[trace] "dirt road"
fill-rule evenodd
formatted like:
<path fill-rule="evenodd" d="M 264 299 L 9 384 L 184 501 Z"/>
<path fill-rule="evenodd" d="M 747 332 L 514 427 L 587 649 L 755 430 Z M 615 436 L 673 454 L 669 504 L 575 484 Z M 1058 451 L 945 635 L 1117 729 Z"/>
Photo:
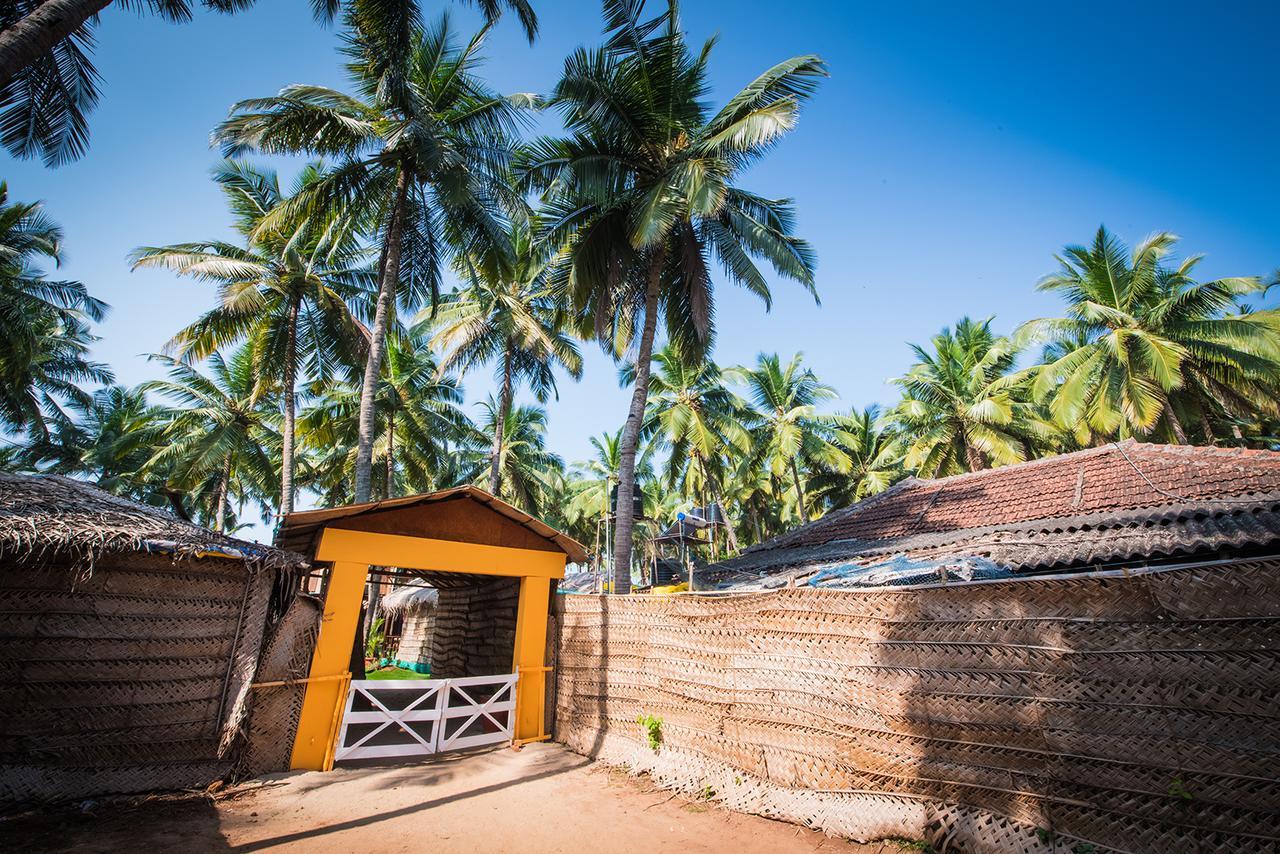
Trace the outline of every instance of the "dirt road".
<path fill-rule="evenodd" d="M 86 812 L 66 810 L 0 822 L 0 851 L 138 852 L 142 854 L 269 851 L 332 854 L 351 852 L 600 852 L 775 854 L 821 851 L 836 854 L 899 854 L 896 844 L 855 845 L 784 823 L 727 812 L 713 804 L 678 797 L 551 745 L 531 745 L 519 752 L 504 748 L 476 754 L 445 756 L 412 765 L 342 768 L 330 773 L 291 773 L 253 782 L 216 798 L 161 799 L 133 805 L 100 803 Z"/>

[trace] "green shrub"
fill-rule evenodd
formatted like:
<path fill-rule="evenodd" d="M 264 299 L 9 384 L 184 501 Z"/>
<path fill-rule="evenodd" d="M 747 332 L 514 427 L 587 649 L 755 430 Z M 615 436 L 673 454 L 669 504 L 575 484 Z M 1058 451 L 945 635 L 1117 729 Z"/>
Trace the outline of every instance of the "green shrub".
<path fill-rule="evenodd" d="M 661 729 L 663 721 L 661 717 L 648 714 L 643 714 L 637 717 L 637 723 L 641 725 L 646 731 L 648 746 L 655 752 L 659 750 L 662 743 L 662 733 Z"/>

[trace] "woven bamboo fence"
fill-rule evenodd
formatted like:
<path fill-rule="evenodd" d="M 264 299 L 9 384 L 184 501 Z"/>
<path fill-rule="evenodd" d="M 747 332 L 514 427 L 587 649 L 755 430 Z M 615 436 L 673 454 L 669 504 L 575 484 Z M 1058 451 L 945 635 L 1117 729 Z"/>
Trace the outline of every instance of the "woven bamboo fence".
<path fill-rule="evenodd" d="M 797 589 L 719 597 L 560 597 L 556 737 L 574 750 L 648 772 L 664 785 L 717 800 L 734 809 L 781 818 L 860 840 L 897 836 L 924 839 L 953 851 L 1255 852 L 1280 851 L 1280 561 L 1259 561 L 869 592 Z M 661 747 L 649 749 L 639 715 L 659 716 Z"/>
<path fill-rule="evenodd" d="M 276 572 L 249 570 L 241 561 L 204 559 L 197 566 L 163 557 L 138 553 L 103 557 L 88 578 L 74 565 L 50 565 L 32 569 L 5 564 L 0 573 L 0 804 L 196 786 L 225 776 L 233 767 L 242 736 Z"/>
<path fill-rule="evenodd" d="M 256 680 L 259 685 L 255 690 L 247 727 L 247 745 L 234 776 L 241 778 L 255 777 L 265 773 L 288 770 L 306 688 L 304 680 L 308 676 L 313 652 L 320 628 L 322 607 L 319 599 L 299 594 L 294 598 L 264 644 Z"/>

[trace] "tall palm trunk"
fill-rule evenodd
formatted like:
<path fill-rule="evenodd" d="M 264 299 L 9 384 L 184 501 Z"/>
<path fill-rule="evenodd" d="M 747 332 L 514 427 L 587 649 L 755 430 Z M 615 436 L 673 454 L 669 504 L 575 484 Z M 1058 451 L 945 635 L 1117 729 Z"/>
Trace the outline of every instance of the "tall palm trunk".
<path fill-rule="evenodd" d="M 18 73 L 52 49 L 54 45 L 70 36 L 90 18 L 110 4 L 111 0 L 46 0 L 28 14 L 7 29 L 0 31 L 0 87 L 7 86 Z"/>
<path fill-rule="evenodd" d="M 224 462 L 220 476 L 216 499 L 214 525 L 214 531 L 221 534 L 224 530 L 228 504 L 229 484 L 231 474 L 232 460 L 229 454 Z"/>
<path fill-rule="evenodd" d="M 1164 406 L 1165 415 L 1177 444 L 1188 444 L 1188 438 L 1185 430 L 1180 420 L 1174 411 L 1172 404 L 1166 399 Z"/>
<path fill-rule="evenodd" d="M 388 414 L 387 437 L 385 498 L 393 498 L 395 438 L 395 408 L 394 403 L 389 409 Z"/>
<path fill-rule="evenodd" d="M 505 428 L 513 402 L 513 367 L 515 344 L 514 339 L 508 337 L 506 344 L 503 366 L 503 378 L 491 452 L 489 487 L 490 493 L 500 497 L 501 479 L 500 459 L 505 435 Z"/>
<path fill-rule="evenodd" d="M 1206 411 L 1205 406 L 1197 406 L 1197 414 L 1200 428 L 1204 436 L 1206 445 L 1214 445 L 1216 442 L 1216 433 Z"/>
<path fill-rule="evenodd" d="M 630 593 L 630 574 L 634 520 L 632 503 L 635 490 L 635 462 L 640 430 L 647 401 L 653 346 L 656 329 L 662 270 L 665 264 L 666 251 L 663 245 L 655 253 L 651 260 L 644 306 L 645 314 L 637 357 L 634 391 L 620 443 L 619 458 L 619 479 L 614 546 L 614 573 L 612 593 Z"/>
<path fill-rule="evenodd" d="M 807 524 L 809 520 L 807 509 L 805 505 L 805 496 L 797 463 L 795 457 L 791 457 L 790 464 L 797 496 L 798 508 L 802 524 Z"/>
<path fill-rule="evenodd" d="M 298 294 L 291 298 L 289 310 L 287 334 L 284 358 L 283 398 L 282 471 L 280 511 L 282 515 L 292 513 L 294 504 L 294 486 L 296 415 L 297 330 L 301 299 Z"/>
<path fill-rule="evenodd" d="M 973 445 L 969 438 L 967 430 L 961 426 L 960 439 L 963 445 L 969 470 L 972 472 L 983 470 L 987 468 L 986 462 L 978 448 Z"/>
<path fill-rule="evenodd" d="M 371 494 L 372 451 L 376 394 L 385 347 L 385 340 L 391 313 L 394 307 L 395 293 L 399 277 L 406 202 L 409 177 L 403 166 L 398 173 L 384 252 L 384 262 L 360 398 L 357 452 L 355 467 L 355 503 L 369 502 Z"/>

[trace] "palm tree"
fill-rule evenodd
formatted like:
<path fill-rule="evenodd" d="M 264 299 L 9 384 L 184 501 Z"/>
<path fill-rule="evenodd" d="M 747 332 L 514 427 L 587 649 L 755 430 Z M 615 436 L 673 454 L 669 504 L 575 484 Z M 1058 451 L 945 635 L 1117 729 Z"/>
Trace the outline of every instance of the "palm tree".
<path fill-rule="evenodd" d="M 63 407 L 66 403 L 86 405 L 91 398 L 85 384 L 107 384 L 115 379 L 107 365 L 89 360 L 88 352 L 91 344 L 98 339 L 90 333 L 86 323 L 76 318 L 41 312 L 29 318 L 26 325 L 32 336 L 30 351 L 17 354 L 18 358 L 0 361 L 0 427 L 23 432 L 38 439 L 48 435 L 50 420 L 66 416 Z"/>
<path fill-rule="evenodd" d="M 261 500 L 271 493 L 278 474 L 272 460 L 280 438 L 276 430 L 278 407 L 263 396 L 256 370 L 257 362 L 251 346 L 243 346 L 227 360 L 217 351 L 207 358 L 208 376 L 180 361 L 160 354 L 150 357 L 167 365 L 169 379 L 147 382 L 140 388 L 145 392 L 156 392 L 173 402 L 161 415 L 168 421 L 160 444 L 143 471 L 165 471 L 173 487 L 194 493 L 193 499 L 215 531 L 223 531 L 231 515 L 230 504 L 233 495 Z"/>
<path fill-rule="evenodd" d="M 992 318 L 975 322 L 966 317 L 957 322 L 954 331 L 945 328 L 932 339 L 932 352 L 914 344 L 910 345 L 917 359 L 906 375 L 893 380 L 905 394 L 890 416 L 907 441 L 905 464 L 923 477 L 938 477 L 1024 461 L 1031 453 L 1033 440 L 1048 442 L 1054 431 L 1025 399 L 1024 390 L 1009 377 L 1017 350 L 1008 339 L 995 336 L 990 329 Z"/>
<path fill-rule="evenodd" d="M 498 496 L 533 515 L 540 515 L 549 495 L 555 492 L 555 481 L 564 471 L 563 459 L 546 449 L 546 411 L 540 407 L 514 406 L 503 421 L 505 434 L 499 463 L 502 469 L 504 489 Z M 488 435 L 497 428 L 500 416 L 499 404 L 490 397 L 480 404 L 484 415 L 480 422 L 480 429 Z M 486 459 L 476 467 L 477 471 L 476 481 L 484 482 L 489 473 Z"/>
<path fill-rule="evenodd" d="M 245 239 L 245 247 L 214 240 L 136 249 L 132 254 L 133 268 L 161 268 L 217 285 L 220 303 L 174 337 L 169 345 L 184 360 L 201 359 L 218 350 L 251 338 L 259 376 L 274 388 L 278 383 L 283 408 L 282 457 L 279 509 L 285 515 L 294 507 L 296 392 L 299 370 L 314 382 L 327 382 L 339 365 L 355 361 L 364 344 L 363 334 L 347 303 L 372 288 L 372 275 L 357 233 L 340 222 L 304 218 L 264 229 L 264 221 L 294 198 L 324 178 L 321 164 L 305 166 L 287 195 L 282 191 L 276 172 L 229 160 L 215 169 L 214 179 L 225 192 L 237 231 Z"/>
<path fill-rule="evenodd" d="M 1280 414 L 1280 315 L 1275 310 L 1246 311 L 1239 301 L 1267 289 L 1257 277 L 1237 277 L 1198 283 L 1191 277 L 1201 256 L 1192 256 L 1176 266 L 1165 265 L 1178 239 L 1168 232 L 1155 233 L 1129 252 L 1120 240 L 1100 226 L 1090 247 L 1068 246 L 1059 260 L 1062 269 L 1042 280 L 1038 289 L 1061 294 L 1067 302 L 1066 317 L 1031 320 L 1017 331 L 1019 342 L 1048 341 L 1044 364 L 1031 369 L 1035 398 L 1047 402 L 1055 419 L 1085 441 L 1134 436 L 1160 436 L 1179 443 L 1188 442 L 1188 421 L 1199 424 L 1206 441 L 1214 441 L 1213 419 Z"/>
<path fill-rule="evenodd" d="M 521 109 L 533 105 L 532 96 L 503 97 L 491 92 L 476 75 L 485 30 L 459 50 L 446 20 L 425 31 L 414 3 L 358 2 L 348 8 L 347 66 L 358 97 L 320 86 L 292 85 L 275 96 L 239 102 L 214 134 L 228 156 L 254 151 L 272 154 L 310 153 L 340 158 L 331 173 L 263 222 L 265 228 L 304 211 L 372 220 L 382 244 L 378 266 L 379 282 L 362 385 L 354 489 L 356 502 L 368 501 L 371 491 L 374 402 L 389 327 L 393 329 L 397 306 L 408 311 L 428 297 L 434 303 L 438 294 L 443 263 L 448 254 L 464 255 L 481 245 L 504 245 L 504 233 L 493 212 L 501 201 L 515 210 L 522 201 L 506 190 L 502 177 L 508 165 L 508 139 L 516 129 Z"/>
<path fill-rule="evenodd" d="M 40 265 L 46 263 L 58 264 L 62 256 L 62 229 L 43 212 L 41 203 L 9 203 L 7 185 L 0 181 L 0 426 L 10 430 L 24 431 L 37 438 L 48 435 L 48 419 L 57 418 L 64 403 L 89 406 L 90 394 L 82 387 L 87 383 L 111 383 L 112 372 L 104 365 L 88 360 L 88 348 L 96 339 L 89 331 L 89 321 L 101 321 L 107 310 L 106 304 L 90 296 L 85 286 L 79 282 L 50 280 Z"/>
<path fill-rule="evenodd" d="M 549 102 L 562 111 L 568 138 L 534 142 L 519 167 L 529 186 L 543 190 L 548 209 L 548 237 L 566 248 L 556 279 L 574 310 L 620 355 L 632 344 L 637 331 L 635 386 L 623 432 L 615 551 L 616 592 L 629 590 L 635 457 L 648 395 L 651 359 L 659 315 L 665 316 L 668 338 L 692 359 L 706 352 L 713 338 L 714 305 L 709 259 L 719 260 L 731 281 L 770 301 L 769 285 L 753 259 L 765 258 L 778 272 L 813 291 L 814 257 L 808 245 L 794 236 L 791 202 L 765 199 L 735 186 L 737 176 L 771 149 L 797 122 L 801 106 L 826 70 L 817 56 L 794 57 L 764 72 L 711 115 L 705 102 L 711 41 L 695 54 L 686 42 L 673 2 L 653 20 L 643 21 L 643 0 L 604 0 L 608 44 L 594 51 L 578 50 L 571 55 Z"/>
<path fill-rule="evenodd" d="M 752 409 L 747 412 L 747 422 L 754 435 L 753 447 L 771 475 L 779 478 L 789 471 L 795 492 L 796 509 L 802 524 L 810 520 L 801 471 L 801 463 L 816 460 L 836 471 L 847 472 L 851 463 L 846 454 L 825 435 L 824 424 L 817 412 L 818 403 L 836 398 L 835 390 L 820 381 L 812 370 L 802 367 L 802 354 L 797 352 L 784 367 L 778 355 L 760 353 L 755 368 L 737 367 L 725 372 L 731 380 L 745 385 Z"/>
<path fill-rule="evenodd" d="M 566 530 L 583 542 L 596 538 L 598 557 L 601 526 L 611 514 L 610 500 L 612 489 L 618 482 L 622 428 L 612 433 L 604 433 L 589 439 L 593 454 L 589 459 L 573 462 L 566 484 L 562 516 L 567 526 Z M 641 488 L 654 481 L 651 459 L 656 447 L 653 443 L 644 444 L 636 462 L 636 479 Z M 651 506 L 647 500 L 645 506 Z"/>
<path fill-rule="evenodd" d="M 813 499 L 820 502 L 828 509 L 843 508 L 884 491 L 904 476 L 901 438 L 885 424 L 878 407 L 874 405 L 860 410 L 856 409 L 830 416 L 828 425 L 832 442 L 850 461 L 849 469 L 842 471 L 820 466 L 810 474 L 809 490 Z"/>
<path fill-rule="evenodd" d="M 459 453 L 476 447 L 476 430 L 462 410 L 463 392 L 456 379 L 441 376 L 435 355 L 419 339 L 396 337 L 389 340 L 386 364 L 375 401 L 376 428 L 374 444 L 375 488 L 381 497 L 452 486 L 465 480 L 457 460 Z M 331 503 L 349 502 L 359 418 L 360 389 L 353 382 L 328 384 L 300 418 L 301 445 L 314 456 L 310 484 Z"/>
<path fill-rule="evenodd" d="M 57 314 L 61 317 L 84 318 L 97 322 L 105 316 L 108 305 L 90 296 L 84 284 L 73 281 L 50 281 L 41 267 L 41 263 L 61 264 L 64 235 L 61 228 L 44 212 L 42 203 L 9 202 L 7 182 L 0 182 L 0 346 L 12 348 L 20 346 L 19 341 L 31 337 L 23 334 L 23 324 L 32 317 L 48 313 Z"/>
<path fill-rule="evenodd" d="M 573 525 L 585 519 L 598 517 L 602 519 L 609 515 L 609 494 L 611 486 L 617 481 L 621 430 L 611 433 L 605 433 L 589 439 L 594 454 L 590 459 L 573 463 L 571 467 L 572 483 L 572 494 L 566 507 L 565 516 Z"/>
<path fill-rule="evenodd" d="M 88 144 L 87 114 L 97 105 L 100 78 L 90 58 L 99 13 L 111 4 L 112 0 L 10 0 L 0 6 L 0 104 L 6 105 L 0 115 L 0 140 L 15 158 L 41 156 L 47 165 L 54 166 L 79 158 Z M 526 0 L 474 0 L 488 21 L 495 21 L 507 6 L 517 13 L 531 42 L 537 29 L 537 19 Z M 170 22 L 190 21 L 195 4 L 189 0 L 149 0 L 145 3 L 121 2 L 117 6 L 144 7 Z M 200 6 L 229 14 L 252 6 L 255 0 L 201 0 Z M 322 21 L 332 20 L 342 4 L 340 0 L 310 0 L 316 17 Z M 348 6 L 377 6 L 365 0 L 348 0 Z M 404 5 L 417 9 L 417 2 L 403 0 Z"/>
<path fill-rule="evenodd" d="M 66 416 L 52 419 L 49 434 L 32 442 L 22 449 L 20 456 L 24 468 L 54 474 L 89 477 L 100 487 L 114 493 L 145 500 L 147 490 L 136 477 L 159 443 L 158 429 L 161 425 L 159 408 L 149 404 L 141 389 L 112 385 L 95 391 L 87 402 L 73 401 Z"/>
<path fill-rule="evenodd" d="M 752 439 L 742 425 L 742 402 L 724 385 L 720 368 L 708 359 L 691 364 L 673 347 L 667 346 L 653 357 L 658 369 L 651 374 L 647 413 L 642 429 L 642 441 L 669 449 L 664 481 L 682 497 L 703 506 L 715 501 L 723 503 L 727 459 L 748 453 Z M 621 372 L 624 383 L 633 382 L 634 367 L 628 366 Z"/>
<path fill-rule="evenodd" d="M 493 495 L 500 494 L 502 446 L 506 420 L 512 409 L 516 382 L 527 382 L 539 403 L 545 403 L 556 390 L 555 368 L 561 367 L 575 379 L 582 377 L 582 358 L 572 338 L 564 331 L 567 319 L 546 281 L 546 268 L 550 253 L 546 247 L 535 244 L 530 226 L 519 219 L 509 228 L 508 241 L 514 260 L 509 260 L 503 247 L 493 246 L 466 262 L 474 276 L 469 285 L 446 300 L 438 314 L 426 312 L 419 318 L 419 330 L 436 329 L 432 343 L 446 354 L 440 365 L 441 371 L 457 370 L 462 377 L 472 367 L 494 362 L 499 392 L 492 442 L 488 488 Z"/>

